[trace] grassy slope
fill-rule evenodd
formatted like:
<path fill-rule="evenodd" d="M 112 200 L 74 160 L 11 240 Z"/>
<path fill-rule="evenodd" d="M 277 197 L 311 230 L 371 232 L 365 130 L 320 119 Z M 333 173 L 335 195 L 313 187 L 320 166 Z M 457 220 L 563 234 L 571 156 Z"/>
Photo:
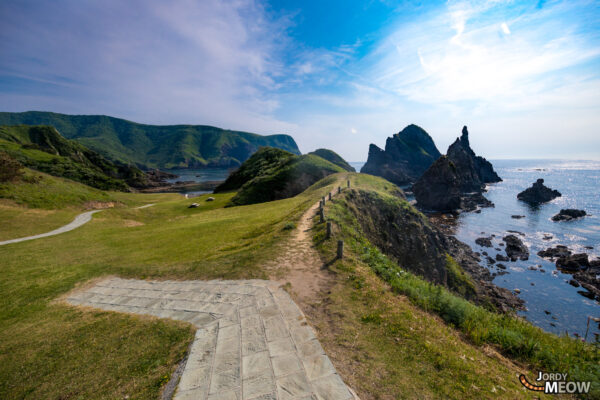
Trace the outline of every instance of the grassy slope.
<path fill-rule="evenodd" d="M 36 171 L 25 169 L 23 178 L 14 182 L 0 183 L 0 241 L 47 232 L 69 223 L 78 214 L 88 209 L 89 202 L 115 202 L 122 206 L 129 206 L 140 205 L 142 198 L 149 203 L 175 197 L 175 195 L 162 195 L 158 194 L 145 197 L 141 197 L 126 193 L 102 191 L 67 179 L 56 177 Z"/>
<path fill-rule="evenodd" d="M 313 154 L 318 156 L 339 166 L 345 170 L 351 172 L 355 172 L 355 169 L 349 164 L 340 156 L 332 150 L 320 148 L 308 154 Z"/>
<path fill-rule="evenodd" d="M 328 175 L 343 171 L 342 168 L 318 156 L 309 154 L 290 158 L 285 161 L 277 168 L 270 169 L 261 173 L 245 183 L 231 200 L 231 205 L 237 205 L 252 204 L 271 201 L 280 198 L 290 197 L 302 192 L 309 186 Z"/>
<path fill-rule="evenodd" d="M 111 159 L 127 163 L 132 162 L 139 166 L 167 168 L 213 166 L 232 166 L 239 165 L 261 146 L 278 147 L 299 154 L 299 150 L 293 138 L 287 135 L 277 135 L 263 136 L 251 133 L 226 130 L 210 126 L 190 125 L 157 126 L 140 124 L 112 117 L 95 115 L 69 115 L 45 112 L 8 113 L 0 112 L 0 125 L 13 125 L 20 124 L 53 126 L 67 138 L 73 139 Z"/>
<path fill-rule="evenodd" d="M 367 241 L 361 233 L 357 222 L 347 210 L 342 196 L 326 206 L 326 213 L 335 226 L 333 240 L 324 240 L 325 224 L 317 224 L 313 237 L 326 262 L 334 257 L 337 239 L 344 239 L 346 247 L 345 259 L 331 265 L 339 273 L 338 282 L 344 282 L 332 291 L 326 317 L 316 318 L 315 322 L 322 332 L 337 331 L 336 336 L 328 338 L 325 345 L 333 348 L 332 353 L 351 360 L 352 368 L 347 372 L 356 386 L 370 393 L 390 393 L 390 398 L 511 398 L 522 397 L 531 394 L 523 391 L 515 376 L 517 370 L 511 362 L 498 355 L 498 351 L 535 370 L 568 372 L 572 379 L 592 381 L 596 396 L 600 396 L 600 357 L 595 347 L 567 338 L 559 338 L 517 318 L 505 317 L 489 312 L 415 276 L 402 270 Z M 384 197 L 392 197 L 389 193 L 393 186 L 385 180 L 361 174 L 352 176 L 352 186 L 373 191 Z M 530 373 L 528 379 L 533 380 L 534 374 Z"/>
<path fill-rule="evenodd" d="M 145 175 L 139 169 L 123 165 L 116 165 L 78 143 L 64 138 L 54 128 L 47 126 L 22 126 L 0 126 L 0 150 L 9 154 L 25 166 L 57 176 L 66 177 L 100 189 L 126 191 L 129 185 L 138 187 L 146 182 Z"/>
<path fill-rule="evenodd" d="M 186 208 L 190 201 L 172 195 L 153 207 L 144 209 L 120 208 L 105 210 L 82 228 L 58 236 L 0 247 L 1 268 L 0 293 L 0 398 L 84 398 L 89 399 L 112 398 L 156 398 L 161 385 L 184 353 L 192 337 L 189 327 L 178 323 L 98 311 L 85 312 L 52 301 L 81 283 L 96 277 L 113 274 L 127 277 L 193 279 L 266 277 L 262 267 L 264 260 L 272 258 L 275 250 L 274 245 L 290 233 L 282 228 L 290 221 L 295 221 L 306 207 L 325 193 L 317 184 L 313 189 L 297 197 L 275 202 L 234 208 L 223 208 L 234 194 L 217 194 L 215 202 L 205 202 L 203 198 L 195 199 L 201 206 L 195 209 Z M 115 199 L 132 205 L 155 202 L 154 196 L 115 193 Z"/>

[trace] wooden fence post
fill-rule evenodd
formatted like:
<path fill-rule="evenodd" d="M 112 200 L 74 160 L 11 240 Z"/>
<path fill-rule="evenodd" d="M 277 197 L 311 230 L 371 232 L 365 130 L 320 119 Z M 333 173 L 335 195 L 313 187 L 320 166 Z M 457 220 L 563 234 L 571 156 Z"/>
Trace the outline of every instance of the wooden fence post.
<path fill-rule="evenodd" d="M 329 196 L 329 201 L 333 200 L 332 199 L 332 195 L 330 191 Z"/>
<path fill-rule="evenodd" d="M 325 220 L 324 215 L 324 210 L 322 207 L 320 210 L 320 221 L 322 224 Z"/>
<path fill-rule="evenodd" d="M 338 259 L 342 259 L 343 257 L 343 252 L 344 244 L 343 240 L 338 240 L 337 253 L 337 257 Z"/>
<path fill-rule="evenodd" d="M 332 224 L 329 220 L 327 223 L 327 236 L 326 236 L 328 240 L 331 236 L 332 232 Z"/>
<path fill-rule="evenodd" d="M 341 192 L 341 186 L 338 186 L 338 194 L 342 193 Z"/>
<path fill-rule="evenodd" d="M 347 185 L 349 189 L 350 187 L 350 181 L 348 178 Z"/>

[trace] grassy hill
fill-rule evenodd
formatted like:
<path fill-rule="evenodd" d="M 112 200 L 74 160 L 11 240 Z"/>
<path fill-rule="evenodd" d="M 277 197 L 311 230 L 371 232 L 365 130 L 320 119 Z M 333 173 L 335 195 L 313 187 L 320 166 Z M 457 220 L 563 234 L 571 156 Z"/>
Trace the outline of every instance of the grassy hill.
<path fill-rule="evenodd" d="M 287 135 L 275 135 L 263 136 L 251 133 L 235 131 L 200 125 L 180 125 L 164 126 L 146 125 L 107 116 L 95 115 L 69 115 L 46 112 L 31 111 L 20 113 L 0 112 L 0 125 L 49 125 L 54 127 L 68 139 L 73 139 L 112 160 L 135 164 L 140 167 L 155 168 L 191 168 L 214 167 L 237 167 L 261 146 L 268 146 L 280 148 L 296 154 L 301 154 L 293 138 Z"/>
<path fill-rule="evenodd" d="M 233 193 L 216 194 L 213 202 L 204 201 L 208 195 L 195 199 L 201 207 L 187 208 L 190 201 L 175 195 L 106 194 L 127 205 L 97 213 L 91 222 L 77 230 L 57 236 L 0 247 L 2 263 L 0 313 L 0 399 L 113 398 L 157 398 L 194 337 L 189 326 L 172 320 L 70 307 L 56 299 L 89 280 L 108 275 L 144 279 L 230 279 L 265 278 L 286 272 L 266 269 L 267 263 L 283 250 L 292 231 L 285 229 L 325 194 L 350 178 L 353 188 L 375 191 L 383 195 L 396 187 L 381 179 L 357 174 L 340 173 L 326 177 L 298 196 L 278 201 L 239 207 L 225 207 Z M 528 369 L 500 355 L 494 347 L 464 333 L 466 325 L 454 326 L 438 316 L 438 309 L 423 307 L 416 296 L 431 292 L 434 300 L 436 287 L 405 273 L 366 242 L 344 206 L 344 194 L 327 203 L 326 215 L 334 224 L 334 237 L 325 240 L 325 224 L 316 224 L 310 231 L 327 267 L 334 286 L 304 311 L 340 375 L 364 398 L 448 398 L 452 399 L 511 398 L 551 398 L 523 390 L 516 376 Z M 539 337 L 550 337 L 555 342 L 541 341 L 534 350 L 556 355 L 566 342 L 569 359 L 557 360 L 556 369 L 566 362 L 584 371 L 599 360 L 582 343 L 541 333 Z M 457 303 L 470 312 L 469 303 L 461 303 L 441 289 L 437 298 L 454 307 Z M 346 240 L 345 259 L 332 261 L 338 239 Z M 497 330 L 494 319 L 489 332 L 515 335 L 515 341 L 532 337 Z M 483 309 L 480 316 L 469 314 L 471 326 L 482 326 L 476 322 L 487 315 Z M 156 206 L 138 210 L 131 206 L 155 202 Z"/>
<path fill-rule="evenodd" d="M 337 172 L 343 172 L 344 169 L 316 155 L 312 154 L 297 156 L 283 150 L 265 147 L 260 149 L 237 170 L 230 175 L 226 181 L 215 189 L 215 193 L 234 190 L 238 190 L 237 194 L 231 199 L 231 205 L 253 204 L 292 197 L 302 192 L 314 183 L 327 176 Z"/>
<path fill-rule="evenodd" d="M 97 153 L 74 141 L 66 139 L 54 128 L 49 126 L 34 126 L 21 125 L 17 126 L 0 126 L 0 150 L 6 153 L 27 167 L 53 175 L 68 178 L 104 190 L 128 190 L 129 186 L 140 187 L 144 185 L 146 181 L 145 174 L 137 168 L 109 161 Z"/>
<path fill-rule="evenodd" d="M 345 170 L 349 172 L 355 172 L 355 169 L 349 164 L 340 156 L 332 150 L 320 148 L 308 154 L 313 154 L 318 156 L 334 164 L 339 166 Z"/>

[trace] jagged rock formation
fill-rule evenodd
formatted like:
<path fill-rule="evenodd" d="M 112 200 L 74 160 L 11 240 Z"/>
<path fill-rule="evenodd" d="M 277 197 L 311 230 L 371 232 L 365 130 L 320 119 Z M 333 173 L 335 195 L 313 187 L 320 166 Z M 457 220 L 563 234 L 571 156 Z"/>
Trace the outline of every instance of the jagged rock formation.
<path fill-rule="evenodd" d="M 494 170 L 492 165 L 484 158 L 476 155 L 470 146 L 467 127 L 462 129 L 462 135 L 449 148 L 446 156 L 442 156 L 434 163 L 429 168 L 413 186 L 413 190 L 419 206 L 426 209 L 446 212 L 453 211 L 461 208 L 471 210 L 479 205 L 484 206 L 494 205 L 481 195 L 486 183 L 500 182 L 501 179 Z M 471 192 L 476 192 L 469 196 L 465 195 Z"/>
<path fill-rule="evenodd" d="M 402 198 L 385 198 L 376 193 L 353 189 L 345 192 L 348 210 L 355 216 L 368 239 L 384 253 L 394 257 L 400 266 L 432 282 L 443 285 L 465 297 L 481 304 L 493 304 L 498 310 L 507 311 L 514 308 L 521 308 L 523 303 L 508 290 L 495 286 L 490 282 L 493 278 L 487 269 L 479 265 L 478 258 L 471 248 L 454 237 L 443 233 L 440 229 L 431 224 L 427 218 Z"/>
<path fill-rule="evenodd" d="M 436 147 L 434 142 L 427 132 L 418 126 L 411 124 L 398 133 L 387 139 L 384 151 L 374 144 L 370 144 L 367 163 L 362 168 L 360 172 L 382 177 L 398 185 L 405 185 L 415 182 L 431 165 L 431 164 L 442 155 Z"/>
<path fill-rule="evenodd" d="M 544 185 L 544 179 L 539 179 L 529 188 L 528 188 L 517 195 L 518 199 L 527 203 L 531 205 L 536 206 L 562 196 L 561 193 L 556 190 L 551 189 Z"/>

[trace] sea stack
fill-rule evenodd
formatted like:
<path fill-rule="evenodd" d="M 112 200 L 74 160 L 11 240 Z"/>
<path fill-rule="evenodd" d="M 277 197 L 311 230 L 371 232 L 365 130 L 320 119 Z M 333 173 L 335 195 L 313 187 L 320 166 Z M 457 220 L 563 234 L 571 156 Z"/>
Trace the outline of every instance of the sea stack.
<path fill-rule="evenodd" d="M 477 203 L 488 206 L 493 205 L 481 195 L 486 183 L 500 182 L 501 179 L 494 170 L 492 165 L 484 158 L 476 155 L 470 146 L 468 128 L 464 126 L 460 137 L 449 147 L 446 155 L 439 158 L 412 187 L 419 206 L 425 209 L 446 212 L 456 211 L 468 204 L 469 208 L 475 208 Z"/>
<path fill-rule="evenodd" d="M 544 179 L 539 179 L 529 188 L 528 188 L 517 195 L 518 199 L 527 203 L 533 206 L 536 206 L 550 201 L 558 197 L 562 197 L 561 193 L 556 190 L 551 189 L 544 185 Z"/>
<path fill-rule="evenodd" d="M 417 125 L 411 124 L 406 127 L 400 132 L 387 139 L 384 151 L 374 144 L 370 144 L 367 163 L 363 167 L 360 172 L 382 177 L 398 185 L 407 185 L 415 182 L 441 155 L 434 142 L 428 133 Z"/>

